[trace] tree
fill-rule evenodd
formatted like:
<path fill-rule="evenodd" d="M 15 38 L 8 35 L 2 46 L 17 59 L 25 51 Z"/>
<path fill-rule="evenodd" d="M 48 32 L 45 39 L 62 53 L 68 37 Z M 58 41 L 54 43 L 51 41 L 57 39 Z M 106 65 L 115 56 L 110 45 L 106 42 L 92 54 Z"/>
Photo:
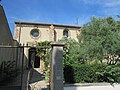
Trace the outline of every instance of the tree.
<path fill-rule="evenodd" d="M 81 33 L 78 37 L 79 41 L 81 48 L 80 46 L 80 51 L 83 52 L 83 56 L 86 57 L 87 60 L 93 60 L 98 61 L 98 59 L 101 63 L 106 60 L 107 64 L 115 64 L 119 61 L 120 57 L 120 46 L 119 48 L 120 42 L 120 31 L 118 27 L 117 26 L 116 27 L 117 23 L 112 17 L 103 18 L 93 17 L 91 20 L 91 22 L 89 22 L 83 26 L 81 30 Z"/>
<path fill-rule="evenodd" d="M 76 41 L 76 40 L 69 38 L 63 38 L 59 41 L 66 43 L 65 44 L 63 51 L 63 61 L 64 65 L 71 65 L 76 64 L 76 65 L 85 63 L 85 60 L 81 58 L 84 58 L 80 56 L 82 56 L 80 49 L 80 45 L 79 42 Z"/>

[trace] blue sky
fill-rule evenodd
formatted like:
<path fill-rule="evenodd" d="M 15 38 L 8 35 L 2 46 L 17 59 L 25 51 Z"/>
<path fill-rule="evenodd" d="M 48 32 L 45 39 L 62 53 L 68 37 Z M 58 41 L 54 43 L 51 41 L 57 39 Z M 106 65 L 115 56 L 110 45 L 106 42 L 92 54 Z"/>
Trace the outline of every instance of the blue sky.
<path fill-rule="evenodd" d="M 79 18 L 79 22 L 78 25 L 81 26 L 85 23 L 89 21 L 91 16 L 96 16 L 103 17 L 112 16 L 115 18 L 117 18 L 116 15 L 120 15 L 120 0 L 2 0 L 2 5 L 4 8 L 9 24 L 12 34 L 14 33 L 14 21 L 27 21 L 36 22 L 53 23 L 62 24 L 73 25 L 77 25 L 76 23 L 76 19 Z"/>

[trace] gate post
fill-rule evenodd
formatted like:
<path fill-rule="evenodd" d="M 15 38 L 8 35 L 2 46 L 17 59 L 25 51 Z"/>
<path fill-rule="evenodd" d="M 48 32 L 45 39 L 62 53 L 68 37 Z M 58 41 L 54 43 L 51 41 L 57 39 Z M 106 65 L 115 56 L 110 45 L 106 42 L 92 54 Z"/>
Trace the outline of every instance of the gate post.
<path fill-rule="evenodd" d="M 50 71 L 50 90 L 63 90 L 63 66 L 62 62 L 63 56 L 63 48 L 64 44 L 59 42 L 55 42 L 51 44 L 52 46 L 51 60 Z"/>

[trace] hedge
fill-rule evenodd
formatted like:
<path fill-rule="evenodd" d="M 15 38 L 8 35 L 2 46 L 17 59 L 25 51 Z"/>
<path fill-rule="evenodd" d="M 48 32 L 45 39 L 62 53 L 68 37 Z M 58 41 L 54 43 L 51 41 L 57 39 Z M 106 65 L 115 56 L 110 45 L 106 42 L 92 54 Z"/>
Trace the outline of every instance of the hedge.
<path fill-rule="evenodd" d="M 89 64 L 91 65 L 87 64 L 83 64 L 79 65 L 65 65 L 64 70 L 64 79 L 66 83 L 85 83 L 83 82 L 89 83 L 104 82 L 108 82 L 112 83 L 115 82 L 120 83 L 120 69 L 119 65 L 113 65 L 97 64 Z"/>

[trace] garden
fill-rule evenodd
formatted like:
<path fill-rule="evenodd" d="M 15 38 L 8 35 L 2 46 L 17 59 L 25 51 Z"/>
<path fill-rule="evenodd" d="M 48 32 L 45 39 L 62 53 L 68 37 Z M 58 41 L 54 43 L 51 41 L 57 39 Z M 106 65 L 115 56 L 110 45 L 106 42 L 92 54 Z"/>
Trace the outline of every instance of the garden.
<path fill-rule="evenodd" d="M 70 38 L 63 38 L 60 40 L 58 41 L 62 42 L 66 43 L 65 44 L 63 52 L 63 61 L 64 79 L 65 83 L 96 83 L 101 82 L 116 83 L 120 83 L 120 22 L 115 20 L 111 17 L 102 18 L 98 17 L 92 17 L 90 22 L 84 24 L 80 31 L 80 35 L 78 35 L 78 41 L 75 40 Z M 39 47 L 38 49 L 38 56 L 46 58 L 45 59 L 46 64 L 45 77 L 49 77 L 49 62 L 50 62 L 48 58 L 49 56 L 47 52 L 50 50 L 42 49 L 42 53 L 39 52 Z M 42 43 L 48 46 L 51 44 L 48 42 L 41 42 L 41 44 L 39 43 L 37 47 L 42 46 L 44 46 Z"/>

